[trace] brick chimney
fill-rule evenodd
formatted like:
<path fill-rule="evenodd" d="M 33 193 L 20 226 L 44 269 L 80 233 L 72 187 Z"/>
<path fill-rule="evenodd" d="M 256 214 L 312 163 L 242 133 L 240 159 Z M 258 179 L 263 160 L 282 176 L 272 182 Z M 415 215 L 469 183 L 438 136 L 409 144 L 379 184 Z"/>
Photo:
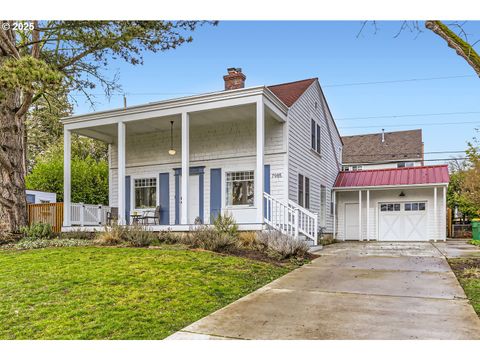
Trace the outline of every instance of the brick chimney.
<path fill-rule="evenodd" d="M 242 69 L 240 68 L 227 68 L 228 74 L 223 77 L 223 78 L 225 82 L 225 90 L 230 90 L 244 88 L 245 86 L 245 82 L 246 76 L 242 73 Z"/>

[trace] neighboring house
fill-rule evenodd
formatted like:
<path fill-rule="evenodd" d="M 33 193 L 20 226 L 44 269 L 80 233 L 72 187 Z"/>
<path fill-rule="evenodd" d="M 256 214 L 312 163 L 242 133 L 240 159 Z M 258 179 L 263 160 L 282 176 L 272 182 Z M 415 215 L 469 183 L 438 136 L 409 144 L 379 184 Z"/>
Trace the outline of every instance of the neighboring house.
<path fill-rule="evenodd" d="M 109 144 L 109 206 L 118 207 L 120 224 L 132 222 L 132 215 L 159 209 L 158 223 L 149 227 L 153 230 L 169 229 L 187 232 L 195 224 L 209 224 L 217 214 L 232 214 L 242 230 L 259 230 L 269 226 L 288 233 L 314 239 L 321 225 L 328 234 L 333 232 L 333 209 L 331 205 L 331 195 L 335 180 L 341 168 L 342 141 L 317 78 L 270 86 L 244 87 L 246 77 L 240 69 L 230 68 L 224 78 L 226 90 L 216 92 L 76 116 L 63 119 L 65 142 L 64 230 L 68 230 L 72 223 L 70 164 L 71 132 L 101 140 Z"/>
<path fill-rule="evenodd" d="M 422 166 L 424 162 L 424 145 L 422 139 L 422 129 L 391 132 L 383 132 L 379 133 L 349 136 L 343 136 L 342 170 L 347 171 L 406 167 L 417 166 Z"/>
<path fill-rule="evenodd" d="M 26 195 L 27 203 L 32 204 L 51 203 L 55 203 L 56 201 L 56 195 L 55 193 L 39 191 L 35 190 L 26 190 Z"/>

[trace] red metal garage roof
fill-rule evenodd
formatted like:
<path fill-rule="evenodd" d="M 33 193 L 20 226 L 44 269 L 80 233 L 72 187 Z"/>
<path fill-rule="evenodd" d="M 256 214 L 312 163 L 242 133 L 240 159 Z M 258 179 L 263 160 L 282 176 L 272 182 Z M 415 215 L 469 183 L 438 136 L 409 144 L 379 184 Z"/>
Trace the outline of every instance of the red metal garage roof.
<path fill-rule="evenodd" d="M 336 179 L 335 188 L 363 187 L 394 186 L 397 185 L 414 185 L 437 184 L 444 184 L 449 182 L 448 165 L 438 165 L 436 166 L 430 166 L 412 167 L 370 170 L 350 171 L 340 172 Z"/>

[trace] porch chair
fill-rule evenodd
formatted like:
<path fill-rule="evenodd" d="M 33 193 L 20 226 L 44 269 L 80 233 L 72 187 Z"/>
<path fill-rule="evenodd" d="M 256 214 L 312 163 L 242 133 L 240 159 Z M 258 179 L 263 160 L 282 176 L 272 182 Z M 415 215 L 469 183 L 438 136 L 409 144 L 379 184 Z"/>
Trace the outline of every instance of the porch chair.
<path fill-rule="evenodd" d="M 159 206 L 157 206 L 154 211 L 149 210 L 144 213 L 145 214 L 141 219 L 145 225 L 148 225 L 149 221 L 149 219 L 153 219 L 154 221 L 154 225 L 158 225 L 160 221 L 160 211 L 161 207 Z"/>
<path fill-rule="evenodd" d="M 107 225 L 111 226 L 112 225 L 112 221 L 118 222 L 118 207 L 111 207 L 110 211 L 108 212 L 107 213 L 106 221 Z"/>

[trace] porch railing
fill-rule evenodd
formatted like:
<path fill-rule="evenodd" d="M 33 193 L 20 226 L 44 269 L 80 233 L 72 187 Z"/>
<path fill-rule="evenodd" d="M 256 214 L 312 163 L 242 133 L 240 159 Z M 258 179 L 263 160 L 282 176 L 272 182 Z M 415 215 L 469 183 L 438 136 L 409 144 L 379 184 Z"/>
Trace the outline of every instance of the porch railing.
<path fill-rule="evenodd" d="M 269 193 L 264 193 L 264 219 L 267 224 L 273 228 L 285 234 L 298 238 L 300 234 L 313 241 L 315 245 L 317 244 L 318 222 L 318 215 L 298 205 L 291 201 L 285 203 L 273 197 Z"/>
<path fill-rule="evenodd" d="M 71 225 L 84 226 L 94 226 L 105 225 L 107 221 L 107 214 L 112 209 L 108 206 L 102 205 L 97 205 L 78 203 L 71 203 Z"/>

